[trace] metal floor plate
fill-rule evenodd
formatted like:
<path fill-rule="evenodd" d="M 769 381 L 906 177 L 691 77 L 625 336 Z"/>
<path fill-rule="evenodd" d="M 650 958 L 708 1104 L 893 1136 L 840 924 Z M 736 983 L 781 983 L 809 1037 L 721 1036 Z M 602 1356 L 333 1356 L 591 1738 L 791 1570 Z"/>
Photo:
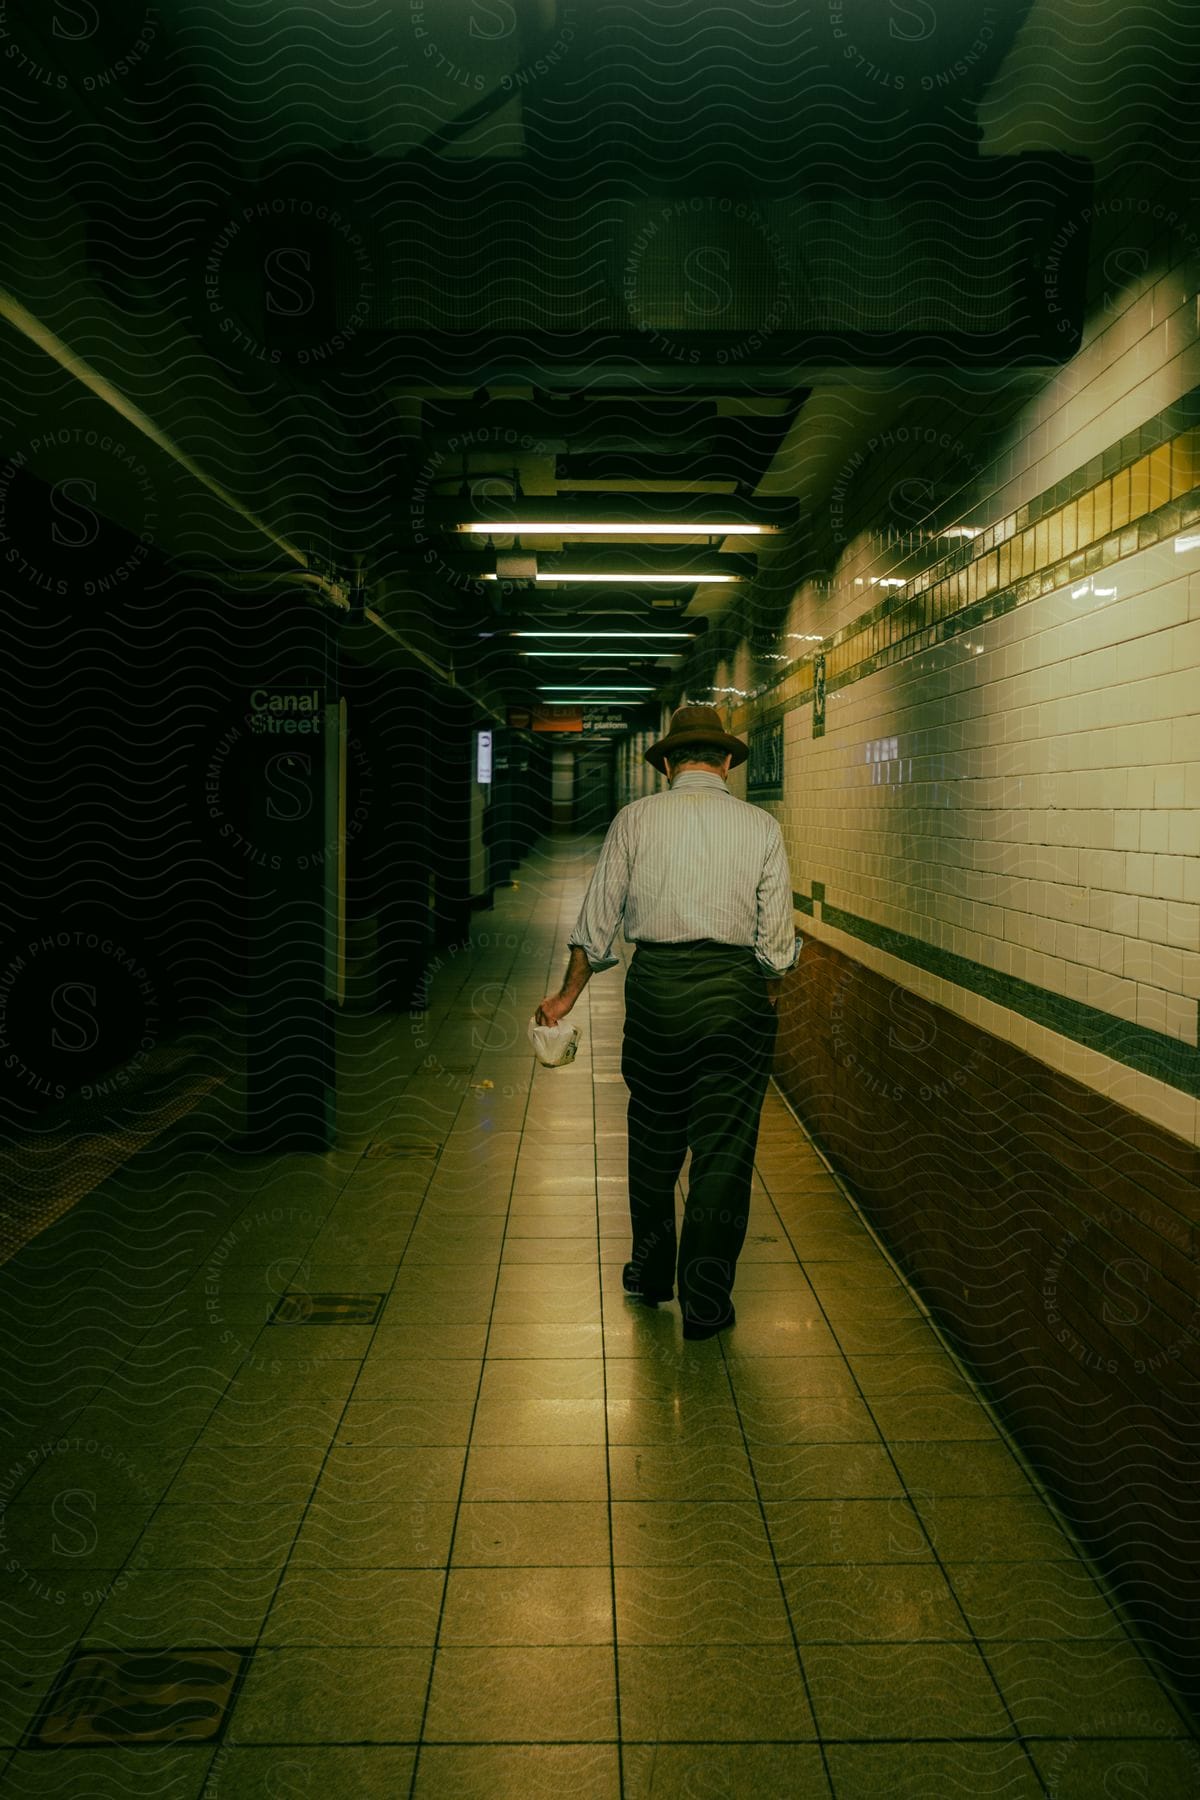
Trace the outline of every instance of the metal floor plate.
<path fill-rule="evenodd" d="M 243 1648 L 187 1648 L 122 1651 L 79 1651 L 67 1662 L 26 1740 L 30 1748 L 52 1749 L 215 1741 L 221 1736 L 251 1653 Z"/>

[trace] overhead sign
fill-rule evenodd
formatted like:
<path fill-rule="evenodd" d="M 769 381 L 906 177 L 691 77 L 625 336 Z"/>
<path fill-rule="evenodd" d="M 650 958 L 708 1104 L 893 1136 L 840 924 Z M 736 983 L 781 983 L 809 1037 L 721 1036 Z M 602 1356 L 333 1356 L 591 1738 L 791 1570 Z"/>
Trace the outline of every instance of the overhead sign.
<path fill-rule="evenodd" d="M 627 717 L 622 714 L 589 714 L 583 719 L 583 730 L 585 734 L 596 733 L 607 733 L 625 731 L 628 727 Z"/>
<path fill-rule="evenodd" d="M 583 729 L 583 716 L 581 707 L 562 705 L 548 705 L 532 707 L 532 728 L 533 732 L 581 733 Z"/>

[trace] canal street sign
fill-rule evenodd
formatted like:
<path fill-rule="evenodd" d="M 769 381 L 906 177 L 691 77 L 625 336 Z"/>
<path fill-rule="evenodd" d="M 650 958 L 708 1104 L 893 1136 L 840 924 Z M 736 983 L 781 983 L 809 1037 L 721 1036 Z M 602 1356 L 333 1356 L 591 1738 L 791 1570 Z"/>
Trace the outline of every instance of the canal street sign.
<path fill-rule="evenodd" d="M 322 728 L 322 694 L 319 688 L 272 688 L 258 687 L 250 692 L 250 730 L 258 735 L 318 735 Z"/>

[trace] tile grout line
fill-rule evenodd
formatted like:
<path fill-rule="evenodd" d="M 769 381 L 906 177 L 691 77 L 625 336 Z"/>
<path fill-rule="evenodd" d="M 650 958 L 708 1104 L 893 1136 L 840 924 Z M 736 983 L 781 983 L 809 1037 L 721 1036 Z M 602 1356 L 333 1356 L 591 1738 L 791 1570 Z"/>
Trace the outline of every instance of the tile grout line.
<path fill-rule="evenodd" d="M 420 1771 L 422 1749 L 426 1743 L 426 1731 L 448 1595 L 449 1585 L 471 1451 L 471 1445 L 487 1363 L 504 1250 L 512 1210 L 513 1190 L 516 1180 L 516 1161 L 521 1149 L 519 1143 L 509 1182 L 508 1201 L 496 1257 L 496 1270 L 488 1312 L 475 1395 L 467 1428 L 467 1437 L 448 1544 L 437 1618 L 435 1622 L 429 1666 L 420 1718 L 417 1726 L 408 1800 L 415 1800 Z M 519 1137 L 523 1141 L 533 1084 L 531 1077 L 522 1114 L 522 1124 Z M 466 1100 L 465 1093 L 455 1117 L 455 1123 Z"/>
<path fill-rule="evenodd" d="M 589 1004 L 589 1023 L 592 1027 L 592 1071 L 593 1167 L 595 1175 L 596 1259 L 600 1317 L 600 1340 L 604 1429 L 605 1481 L 609 1552 L 609 1587 L 611 1618 L 618 1795 L 624 1800 L 626 1789 L 625 1757 L 622 1724 L 621 1670 L 616 1579 L 611 1456 L 612 1447 L 609 1419 L 609 1379 L 603 1271 L 604 1262 L 600 1212 L 601 1200 L 597 1153 L 599 1131 L 595 1075 L 595 1032 Z M 626 968 L 622 962 L 622 979 Z"/>
<path fill-rule="evenodd" d="M 726 1344 L 721 1337 L 720 1351 L 736 1414 L 743 1447 L 754 1487 L 755 1497 L 791 1639 L 793 1652 L 803 1688 L 829 1795 L 835 1796 L 835 1788 L 826 1750 L 822 1726 L 817 1710 L 782 1575 L 773 1534 L 766 1513 L 758 1472 L 747 1436 L 738 1389 L 734 1381 Z M 767 1189 L 771 1207 L 785 1232 L 794 1263 L 803 1272 L 803 1265 L 783 1219 L 778 1213 Z M 753 1170 L 763 1180 L 758 1164 L 756 1140 Z"/>

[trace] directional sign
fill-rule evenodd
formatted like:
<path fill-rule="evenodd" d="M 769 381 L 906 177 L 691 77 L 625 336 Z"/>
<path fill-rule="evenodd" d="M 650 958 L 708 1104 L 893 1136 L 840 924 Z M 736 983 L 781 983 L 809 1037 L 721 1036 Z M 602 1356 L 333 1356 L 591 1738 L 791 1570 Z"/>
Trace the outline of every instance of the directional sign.
<path fill-rule="evenodd" d="M 532 728 L 534 732 L 563 733 L 581 733 L 583 726 L 583 715 L 580 707 L 564 705 L 547 705 L 532 707 Z"/>
<path fill-rule="evenodd" d="M 583 719 L 583 734 L 621 732 L 628 728 L 628 720 L 623 714 L 586 714 Z"/>

